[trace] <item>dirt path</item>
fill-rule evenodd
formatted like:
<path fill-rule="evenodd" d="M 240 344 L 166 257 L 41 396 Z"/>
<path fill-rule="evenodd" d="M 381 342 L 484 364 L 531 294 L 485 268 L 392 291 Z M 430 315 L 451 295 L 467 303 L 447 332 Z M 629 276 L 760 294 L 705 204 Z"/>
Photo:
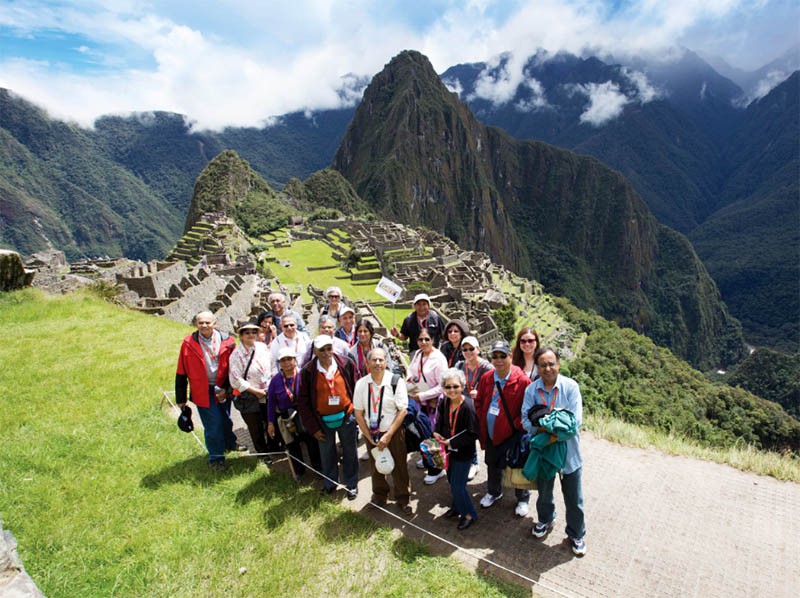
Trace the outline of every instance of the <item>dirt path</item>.
<path fill-rule="evenodd" d="M 558 483 L 556 491 L 558 518 L 554 531 L 543 540 L 535 540 L 530 533 L 535 516 L 534 495 L 529 516 L 523 520 L 515 517 L 513 491 L 488 510 L 476 505 L 485 490 L 485 469 L 468 485 L 479 513 L 479 523 L 462 533 L 455 529 L 455 523 L 442 517 L 451 499 L 445 478 L 432 486 L 422 484 L 423 472 L 409 462 L 416 514 L 410 521 L 465 548 L 536 580 L 534 594 L 546 596 L 697 596 L 703 598 L 737 596 L 797 597 L 800 593 L 800 484 L 781 482 L 714 463 L 612 444 L 584 432 L 581 439 L 584 458 L 583 476 L 588 554 L 582 558 L 574 558 L 564 538 L 564 510 Z M 427 543 L 436 553 L 453 553 L 483 570 L 488 567 L 388 515 L 366 508 L 371 488 L 368 462 L 362 462 L 358 500 L 345 504 Z M 519 584 L 521 580 L 488 566 L 493 573 Z M 246 438 L 246 430 L 239 428 L 237 433 Z"/>

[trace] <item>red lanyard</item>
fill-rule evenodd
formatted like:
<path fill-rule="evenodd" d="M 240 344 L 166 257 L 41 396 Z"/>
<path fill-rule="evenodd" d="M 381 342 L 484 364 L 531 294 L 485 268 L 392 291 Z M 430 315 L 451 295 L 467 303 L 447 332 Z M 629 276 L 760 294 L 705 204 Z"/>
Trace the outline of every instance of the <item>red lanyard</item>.
<path fill-rule="evenodd" d="M 370 384 L 370 409 L 376 420 L 378 419 L 380 409 L 380 403 L 383 397 L 385 387 L 380 385 L 380 395 L 376 397 L 375 386 L 374 382 Z"/>
<path fill-rule="evenodd" d="M 550 403 L 549 408 L 551 412 L 556 401 L 558 393 L 558 389 L 556 386 L 553 390 L 553 397 Z M 539 390 L 540 397 L 542 401 L 542 404 L 547 405 L 547 402 L 544 396 L 544 392 L 541 387 Z"/>
<path fill-rule="evenodd" d="M 212 337 L 210 341 L 206 341 L 201 334 L 201 341 L 200 343 L 203 354 L 207 356 L 213 365 L 216 365 L 218 358 L 219 350 L 221 345 L 216 347 L 216 351 L 215 353 L 214 341 L 214 337 L 212 333 Z"/>
<path fill-rule="evenodd" d="M 299 336 L 295 338 L 295 348 L 294 346 L 295 353 L 297 352 L 299 341 Z M 284 338 L 285 346 L 288 347 L 289 345 L 289 341 L 292 340 L 287 337 Z"/>
<path fill-rule="evenodd" d="M 453 349 L 453 353 L 451 355 L 449 360 L 448 361 L 448 367 L 452 367 L 453 363 L 454 360 L 458 352 L 458 347 L 454 347 Z"/>
<path fill-rule="evenodd" d="M 455 434 L 455 426 L 457 422 L 458 412 L 459 414 L 460 409 L 463 404 L 463 402 L 454 410 L 451 409 L 449 417 L 449 435 L 452 436 Z"/>
<path fill-rule="evenodd" d="M 473 374 L 470 374 L 469 367 L 465 364 L 466 375 L 467 379 L 467 390 L 470 391 L 475 388 L 475 382 L 478 376 L 480 366 L 476 366 L 473 371 Z"/>
<path fill-rule="evenodd" d="M 347 342 L 348 346 L 351 347 L 355 345 L 357 341 L 356 331 L 354 328 L 350 335 L 343 329 L 341 329 L 344 337 L 345 342 Z"/>
<path fill-rule="evenodd" d="M 365 356 L 361 345 L 359 344 L 357 348 L 357 353 L 358 367 L 359 373 L 364 372 L 369 373 L 369 370 L 366 364 Z"/>
<path fill-rule="evenodd" d="M 296 385 L 297 381 L 297 377 L 296 375 L 292 377 L 292 381 L 290 386 L 287 386 L 287 379 L 285 375 L 281 374 L 285 391 L 286 394 L 292 403 L 294 403 L 294 394 L 293 390 Z"/>

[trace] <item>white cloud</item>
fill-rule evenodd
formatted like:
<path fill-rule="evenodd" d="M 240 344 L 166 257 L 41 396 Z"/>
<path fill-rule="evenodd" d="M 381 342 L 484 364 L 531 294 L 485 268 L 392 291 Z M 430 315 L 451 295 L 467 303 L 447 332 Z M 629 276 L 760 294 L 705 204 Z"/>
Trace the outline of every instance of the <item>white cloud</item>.
<path fill-rule="evenodd" d="M 760 99 L 765 96 L 777 86 L 785 81 L 789 77 L 791 73 L 787 73 L 779 70 L 774 70 L 768 72 L 765 78 L 761 79 L 757 84 L 751 96 L 747 100 L 747 104 L 755 100 Z"/>
<path fill-rule="evenodd" d="M 594 83 L 574 85 L 572 90 L 587 96 L 589 100 L 588 106 L 580 116 L 580 121 L 596 127 L 600 127 L 609 121 L 618 117 L 630 100 L 620 89 L 618 85 L 610 80 L 599 84 Z"/>
<path fill-rule="evenodd" d="M 623 73 L 630 82 L 635 86 L 636 90 L 635 96 L 637 101 L 642 104 L 650 102 L 658 98 L 662 95 L 648 80 L 646 75 L 642 72 L 624 68 Z"/>
<path fill-rule="evenodd" d="M 544 88 L 540 82 L 534 78 L 528 78 L 523 82 L 523 86 L 527 87 L 531 95 L 530 98 L 516 102 L 514 107 L 521 112 L 531 112 L 541 110 L 549 107 Z"/>
<path fill-rule="evenodd" d="M 422 15 L 400 0 L 302 0 L 264 4 L 243 0 L 175 0 L 165 3 L 124 0 L 6 0 L 0 4 L 0 27 L 5 35 L 37 42 L 61 35 L 75 38 L 62 57 L 5 53 L 0 58 L 0 84 L 60 115 L 89 125 L 100 114 L 163 109 L 187 114 L 202 128 L 217 128 L 227 125 L 258 125 L 271 115 L 297 110 L 330 108 L 354 102 L 359 90 L 342 77 L 349 73 L 371 77 L 402 49 L 417 49 L 429 57 L 438 73 L 457 63 L 492 60 L 507 51 L 507 60 L 496 73 L 485 73 L 475 93 L 494 102 L 510 101 L 520 84 L 532 85 L 533 99 L 521 108 L 535 108 L 545 100 L 523 74 L 524 62 L 540 48 L 580 53 L 585 47 L 618 54 L 657 51 L 687 39 L 708 40 L 746 55 L 753 42 L 746 29 L 731 29 L 737 15 L 745 15 L 752 30 L 753 18 L 766 18 L 776 4 L 782 21 L 772 21 L 772 34 L 763 36 L 761 45 L 776 44 L 787 25 L 786 14 L 798 15 L 800 9 L 785 0 L 720 0 L 659 2 L 655 0 L 631 0 L 616 7 L 603 0 L 473 0 L 463 3 L 441 0 L 429 0 Z M 649 96 L 646 82 L 631 75 L 643 102 Z M 736 44 L 722 44 L 737 33 Z"/>

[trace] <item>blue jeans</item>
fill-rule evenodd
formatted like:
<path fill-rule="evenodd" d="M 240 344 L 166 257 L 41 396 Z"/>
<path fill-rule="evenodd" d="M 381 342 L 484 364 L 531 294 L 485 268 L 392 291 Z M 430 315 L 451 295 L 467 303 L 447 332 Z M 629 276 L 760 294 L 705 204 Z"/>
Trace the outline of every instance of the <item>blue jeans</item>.
<path fill-rule="evenodd" d="M 586 532 L 584 518 L 581 476 L 582 468 L 580 468 L 570 474 L 560 474 L 562 493 L 566 510 L 566 533 L 570 538 L 577 539 L 583 538 Z M 542 523 L 551 523 L 555 516 L 555 506 L 553 495 L 555 478 L 549 480 L 537 479 L 538 497 L 536 502 L 538 521 Z"/>
<path fill-rule="evenodd" d="M 233 430 L 233 424 L 230 414 L 231 404 L 229 400 L 222 404 L 217 403 L 214 394 L 214 386 L 209 386 L 209 393 L 210 407 L 197 407 L 204 430 L 204 436 L 205 444 L 209 454 L 208 458 L 209 462 L 220 461 L 225 462 L 225 451 L 235 449 L 237 445 L 237 440 Z"/>
<path fill-rule="evenodd" d="M 469 515 L 474 519 L 477 519 L 477 514 L 467 488 L 468 475 L 471 464 L 471 461 L 463 461 L 449 460 L 447 475 L 450 484 L 452 496 L 452 507 L 463 517 Z"/>
<path fill-rule="evenodd" d="M 350 490 L 357 489 L 359 468 L 357 453 L 357 446 L 358 430 L 354 414 L 346 416 L 341 426 L 335 429 L 330 428 L 322 421 L 322 430 L 325 434 L 325 439 L 319 442 L 322 473 L 333 481 L 324 480 L 324 487 L 329 490 L 334 489 L 339 479 L 338 472 L 338 456 L 336 446 L 336 439 L 337 435 L 342 448 L 343 457 L 342 462 L 343 484 Z"/>

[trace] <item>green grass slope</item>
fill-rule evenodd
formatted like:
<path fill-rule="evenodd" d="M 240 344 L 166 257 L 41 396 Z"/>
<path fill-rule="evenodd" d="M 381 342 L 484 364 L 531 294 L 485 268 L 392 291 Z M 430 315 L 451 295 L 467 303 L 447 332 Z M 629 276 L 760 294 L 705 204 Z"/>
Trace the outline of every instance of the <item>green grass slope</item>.
<path fill-rule="evenodd" d="M 177 323 L 125 310 L 84 295 L 47 297 L 31 289 L 0 296 L 0 323 L 10 339 L 0 347 L 0 387 L 4 398 L 0 418 L 3 441 L 0 451 L 0 517 L 17 538 L 22 559 L 35 582 L 47 596 L 226 596 L 360 594 L 368 587 L 373 595 L 527 595 L 527 591 L 470 572 L 445 557 L 434 557 L 395 531 L 323 499 L 310 487 L 296 487 L 286 475 L 268 471 L 250 458 L 233 459 L 230 474 L 216 477 L 206 468 L 204 452 L 192 437 L 181 433 L 160 406 L 160 390 L 172 387 L 178 342 L 190 329 Z"/>

